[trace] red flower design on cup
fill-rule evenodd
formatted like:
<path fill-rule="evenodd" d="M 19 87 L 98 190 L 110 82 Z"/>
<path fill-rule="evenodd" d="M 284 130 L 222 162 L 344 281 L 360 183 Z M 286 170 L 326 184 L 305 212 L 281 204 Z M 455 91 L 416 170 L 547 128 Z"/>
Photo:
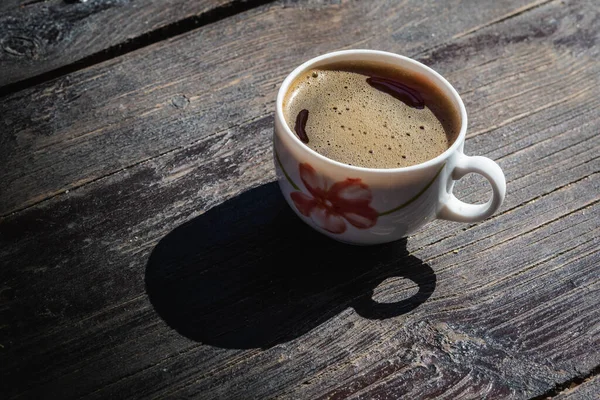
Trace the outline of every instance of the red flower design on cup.
<path fill-rule="evenodd" d="M 312 219 L 316 225 L 329 232 L 339 234 L 347 230 L 347 222 L 359 229 L 366 229 L 374 226 L 377 222 L 378 212 L 370 206 L 372 194 L 368 186 L 359 179 L 348 178 L 344 181 L 336 182 L 330 188 L 322 176 L 318 175 L 314 168 L 309 163 L 304 163 L 299 166 L 300 177 L 310 195 L 297 191 L 290 193 L 296 207 L 301 214 Z"/>

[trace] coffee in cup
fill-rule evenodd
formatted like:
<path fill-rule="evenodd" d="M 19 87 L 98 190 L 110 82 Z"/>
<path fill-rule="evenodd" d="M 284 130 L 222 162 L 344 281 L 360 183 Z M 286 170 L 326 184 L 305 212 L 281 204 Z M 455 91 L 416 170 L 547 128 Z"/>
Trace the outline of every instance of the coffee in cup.
<path fill-rule="evenodd" d="M 328 158 L 347 164 L 368 168 L 398 168 L 422 163 L 443 153 L 453 144 L 460 130 L 460 115 L 448 97 L 432 82 L 425 75 L 407 70 L 395 65 L 375 62 L 345 61 L 312 68 L 299 75 L 288 89 L 283 103 L 285 119 L 288 125 L 308 147 Z"/>

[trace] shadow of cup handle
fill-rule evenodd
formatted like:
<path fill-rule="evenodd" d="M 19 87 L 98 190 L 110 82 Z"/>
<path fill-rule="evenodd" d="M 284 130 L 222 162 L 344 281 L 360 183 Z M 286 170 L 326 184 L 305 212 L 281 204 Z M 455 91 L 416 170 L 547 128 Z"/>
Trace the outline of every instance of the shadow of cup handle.
<path fill-rule="evenodd" d="M 373 299 L 374 292 L 372 291 L 368 294 L 361 297 L 353 302 L 352 306 L 357 313 L 364 318 L 380 320 L 396 317 L 409 312 L 415 309 L 426 301 L 431 295 L 435 289 L 436 285 L 436 279 L 435 274 L 431 274 L 422 279 L 409 278 L 418 284 L 419 289 L 417 293 L 409 298 L 389 303 L 380 303 Z"/>

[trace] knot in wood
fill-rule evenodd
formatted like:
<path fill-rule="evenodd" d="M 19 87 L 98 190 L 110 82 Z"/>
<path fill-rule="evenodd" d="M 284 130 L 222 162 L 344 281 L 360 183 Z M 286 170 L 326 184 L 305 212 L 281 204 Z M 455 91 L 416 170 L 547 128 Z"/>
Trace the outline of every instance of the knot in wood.
<path fill-rule="evenodd" d="M 173 97 L 171 101 L 172 105 L 176 108 L 180 109 L 184 109 L 188 106 L 190 101 L 189 100 L 185 95 L 178 95 L 174 97 Z"/>
<path fill-rule="evenodd" d="M 1 40 L 1 45 L 2 49 L 5 53 L 15 57 L 22 58 L 28 58 L 33 59 L 37 58 L 38 52 L 38 46 L 34 39 L 26 37 L 20 36 L 9 36 Z"/>

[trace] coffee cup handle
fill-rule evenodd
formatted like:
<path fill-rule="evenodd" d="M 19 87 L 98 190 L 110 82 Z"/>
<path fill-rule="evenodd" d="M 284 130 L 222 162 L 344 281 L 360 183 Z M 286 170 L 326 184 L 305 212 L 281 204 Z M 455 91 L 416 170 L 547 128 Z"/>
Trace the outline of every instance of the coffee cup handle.
<path fill-rule="evenodd" d="M 504 199 L 506 191 L 506 183 L 504 174 L 500 167 L 495 162 L 488 158 L 479 156 L 469 156 L 459 153 L 458 159 L 452 171 L 449 175 L 449 181 L 447 187 L 452 188 L 451 182 L 459 180 L 467 174 L 472 173 L 480 174 L 488 180 L 492 188 L 493 193 L 491 198 L 484 204 L 472 204 L 466 203 L 456 198 L 450 189 L 444 202 L 437 216 L 441 219 L 459 222 L 478 222 L 487 218 L 497 211 Z"/>

